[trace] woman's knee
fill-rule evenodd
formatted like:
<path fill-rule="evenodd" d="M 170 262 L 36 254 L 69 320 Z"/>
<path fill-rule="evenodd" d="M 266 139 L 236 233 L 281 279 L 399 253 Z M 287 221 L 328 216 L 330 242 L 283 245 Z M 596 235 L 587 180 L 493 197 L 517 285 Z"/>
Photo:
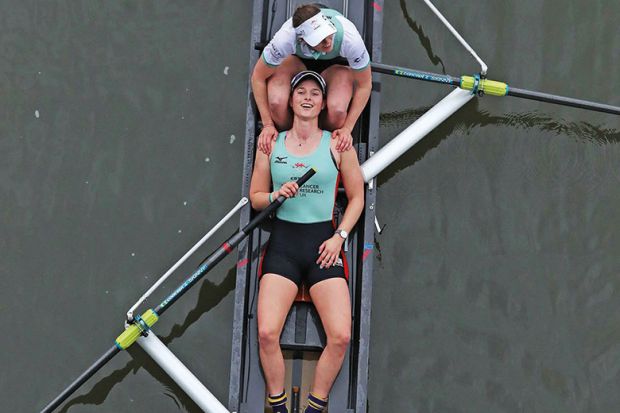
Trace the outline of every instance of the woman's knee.
<path fill-rule="evenodd" d="M 268 97 L 269 107 L 271 112 L 280 114 L 281 113 L 286 113 L 288 110 L 288 95 L 284 95 L 280 93 L 271 93 Z"/>
<path fill-rule="evenodd" d="M 270 112 L 274 121 L 280 130 L 290 127 L 290 118 L 288 103 L 288 96 L 279 96 L 278 94 L 274 94 L 274 96 L 270 95 L 268 99 Z"/>
<path fill-rule="evenodd" d="M 328 345 L 330 345 L 336 350 L 340 353 L 344 354 L 349 346 L 351 339 L 350 332 L 347 328 L 347 330 L 343 330 L 335 332 L 327 336 Z"/>
<path fill-rule="evenodd" d="M 344 125 L 347 115 L 348 104 L 341 103 L 337 103 L 329 104 L 328 102 L 327 109 L 327 114 L 329 123 L 336 129 L 341 127 Z"/>
<path fill-rule="evenodd" d="M 265 349 L 271 348 L 275 346 L 279 346 L 280 331 L 272 326 L 260 326 L 259 324 L 258 333 L 259 345 Z"/>

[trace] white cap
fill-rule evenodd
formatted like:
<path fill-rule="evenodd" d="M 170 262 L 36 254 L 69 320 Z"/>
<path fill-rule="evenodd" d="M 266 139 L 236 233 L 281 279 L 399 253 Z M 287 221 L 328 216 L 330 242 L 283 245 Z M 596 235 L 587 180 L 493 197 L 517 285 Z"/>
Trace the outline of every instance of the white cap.
<path fill-rule="evenodd" d="M 337 32 L 335 25 L 321 12 L 308 19 L 295 29 L 296 35 L 301 38 L 309 45 L 313 47 L 317 45 L 327 37 Z"/>
<path fill-rule="evenodd" d="M 318 83 L 324 96 L 326 93 L 326 83 L 323 77 L 318 73 L 314 71 L 309 70 L 305 70 L 300 72 L 293 77 L 291 81 L 291 91 L 295 89 L 300 82 L 306 79 L 310 78 L 314 80 Z"/>

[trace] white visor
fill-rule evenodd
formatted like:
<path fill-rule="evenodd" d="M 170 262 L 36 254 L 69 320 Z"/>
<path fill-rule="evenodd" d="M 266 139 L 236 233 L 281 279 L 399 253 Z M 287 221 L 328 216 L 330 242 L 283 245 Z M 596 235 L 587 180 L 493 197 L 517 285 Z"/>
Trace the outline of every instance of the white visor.
<path fill-rule="evenodd" d="M 313 47 L 317 45 L 327 37 L 337 32 L 335 25 L 321 12 L 320 12 L 304 22 L 295 29 L 296 35 L 304 40 L 309 45 Z"/>

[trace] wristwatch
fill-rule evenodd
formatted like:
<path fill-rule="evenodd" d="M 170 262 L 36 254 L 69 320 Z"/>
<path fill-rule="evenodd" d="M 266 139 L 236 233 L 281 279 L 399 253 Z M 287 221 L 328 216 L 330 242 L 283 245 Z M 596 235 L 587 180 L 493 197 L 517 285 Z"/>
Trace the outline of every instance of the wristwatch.
<path fill-rule="evenodd" d="M 335 234 L 338 234 L 342 239 L 346 240 L 348 236 L 348 232 L 342 229 L 337 229 L 335 232 Z"/>

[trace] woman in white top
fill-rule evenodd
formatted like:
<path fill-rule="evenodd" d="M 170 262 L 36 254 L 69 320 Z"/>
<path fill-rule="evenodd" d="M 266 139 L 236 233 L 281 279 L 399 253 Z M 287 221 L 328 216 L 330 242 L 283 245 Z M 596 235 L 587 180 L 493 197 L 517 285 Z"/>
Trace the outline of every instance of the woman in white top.
<path fill-rule="evenodd" d="M 252 78 L 252 88 L 263 126 L 258 142 L 259 149 L 268 155 L 279 131 L 286 130 L 292 126 L 292 117 L 288 104 L 291 80 L 295 74 L 307 69 L 319 72 L 326 81 L 328 92 L 325 112 L 321 120 L 321 128 L 332 131 L 332 137 L 338 141 L 336 147 L 338 151 L 348 150 L 352 143 L 351 131 L 370 97 L 372 82 L 369 54 L 359 33 L 354 24 L 335 10 L 320 7 L 315 4 L 300 5 L 295 11 L 292 18 L 287 20 L 265 48 L 253 71 Z M 333 63 L 336 57 L 344 57 L 348 62 L 348 66 Z"/>

